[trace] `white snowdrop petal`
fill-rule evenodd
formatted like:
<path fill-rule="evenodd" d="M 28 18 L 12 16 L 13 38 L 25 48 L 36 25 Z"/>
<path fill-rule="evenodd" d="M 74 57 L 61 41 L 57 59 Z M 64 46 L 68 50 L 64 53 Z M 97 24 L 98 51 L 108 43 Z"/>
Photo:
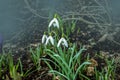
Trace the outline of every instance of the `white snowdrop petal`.
<path fill-rule="evenodd" d="M 53 46 L 54 44 L 54 40 L 52 36 L 49 36 L 46 41 L 45 45 L 47 45 L 50 41 Z"/>
<path fill-rule="evenodd" d="M 54 40 L 52 36 L 49 37 L 52 45 L 54 45 Z"/>
<path fill-rule="evenodd" d="M 47 45 L 49 41 L 49 36 L 46 41 L 45 45 Z"/>
<path fill-rule="evenodd" d="M 62 38 L 61 38 L 58 43 L 57 46 L 58 47 L 59 47 L 62 41 Z"/>
<path fill-rule="evenodd" d="M 53 18 L 50 22 L 48 26 L 49 27 L 51 27 L 53 25 L 55 27 L 59 28 L 59 23 L 57 19 L 55 18 Z"/>
<path fill-rule="evenodd" d="M 42 39 L 42 43 L 44 43 L 45 38 L 43 34 Z"/>
<path fill-rule="evenodd" d="M 61 38 L 58 43 L 57 46 L 58 48 L 60 45 L 61 44 L 64 46 L 68 47 L 68 44 L 66 40 L 64 39 L 66 38 Z"/>
<path fill-rule="evenodd" d="M 56 26 L 53 26 L 59 28 L 59 23 L 57 19 L 55 17 L 55 22 Z"/>
<path fill-rule="evenodd" d="M 63 44 L 67 47 L 68 47 L 68 43 L 66 42 Z"/>
<path fill-rule="evenodd" d="M 68 47 L 68 45 L 67 41 L 63 38 L 64 45 L 67 47 Z"/>
<path fill-rule="evenodd" d="M 44 34 L 42 37 L 42 43 L 44 43 L 47 38 L 46 34 L 45 36 Z"/>
<path fill-rule="evenodd" d="M 54 22 L 54 19 L 52 19 L 49 24 L 48 27 L 51 27 Z"/>

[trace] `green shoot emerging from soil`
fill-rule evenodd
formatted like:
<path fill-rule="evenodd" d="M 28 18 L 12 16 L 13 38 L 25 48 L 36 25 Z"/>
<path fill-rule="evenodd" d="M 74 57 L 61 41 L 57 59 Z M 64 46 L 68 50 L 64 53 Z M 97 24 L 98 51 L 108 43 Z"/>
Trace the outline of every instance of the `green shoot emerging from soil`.
<path fill-rule="evenodd" d="M 115 66 L 116 68 L 114 61 L 114 59 L 111 60 L 105 59 L 105 61 L 107 65 L 108 66 L 106 66 L 102 68 L 102 71 L 99 71 L 95 69 L 95 72 L 96 80 L 114 80 L 115 76 Z M 102 57 L 102 59 L 103 59 L 103 58 Z"/>
<path fill-rule="evenodd" d="M 31 49 L 33 48 L 30 48 L 31 56 L 33 62 L 37 69 L 38 70 L 40 70 L 41 66 L 40 64 L 41 60 L 40 59 L 42 52 L 40 51 L 42 51 L 40 47 L 37 47 L 35 51 L 33 50 Z"/>

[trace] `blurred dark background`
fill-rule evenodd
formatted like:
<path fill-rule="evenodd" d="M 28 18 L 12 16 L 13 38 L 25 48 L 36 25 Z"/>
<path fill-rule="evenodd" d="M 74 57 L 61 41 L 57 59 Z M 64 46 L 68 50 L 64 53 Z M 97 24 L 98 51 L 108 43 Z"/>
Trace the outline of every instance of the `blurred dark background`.
<path fill-rule="evenodd" d="M 33 0 L 35 1 L 31 0 L 0 0 L 0 34 L 2 34 L 4 38 L 5 39 L 9 40 L 10 39 L 14 36 L 19 32 L 22 30 L 27 29 L 25 28 L 30 28 L 30 24 L 33 22 L 29 22 L 32 20 L 34 22 L 38 20 L 36 19 L 44 19 L 48 20 L 47 19 L 52 17 L 55 12 L 57 12 L 61 14 L 63 14 L 68 11 L 68 12 L 72 10 L 73 11 L 75 11 L 74 6 L 76 6 L 71 4 L 71 2 L 72 0 Z M 111 16 L 112 19 L 114 23 L 119 23 L 120 19 L 120 0 L 111 0 L 109 1 L 108 2 L 109 8 Z M 32 8 L 29 6 L 33 6 L 31 7 L 36 10 L 39 15 L 38 15 L 31 13 L 36 11 L 32 10 L 30 12 L 29 8 Z M 29 3 L 28 5 L 26 1 L 30 2 Z M 76 0 L 76 1 L 83 1 L 81 0 Z M 74 0 L 73 4 L 74 3 L 76 2 Z M 58 9 L 63 9 L 61 10 Z M 32 15 L 37 15 L 35 16 Z M 100 0 L 96 0 L 98 1 Z M 104 0 L 106 1 L 108 0 Z M 77 6 L 77 3 L 76 5 Z"/>

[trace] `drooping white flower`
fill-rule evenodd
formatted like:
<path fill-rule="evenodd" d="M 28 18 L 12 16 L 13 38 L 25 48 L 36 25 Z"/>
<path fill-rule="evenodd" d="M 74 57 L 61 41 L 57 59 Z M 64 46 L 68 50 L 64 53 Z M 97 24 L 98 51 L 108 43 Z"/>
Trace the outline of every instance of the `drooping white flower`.
<path fill-rule="evenodd" d="M 54 40 L 52 36 L 49 36 L 46 41 L 45 45 L 47 45 L 50 41 L 53 46 L 54 44 Z"/>
<path fill-rule="evenodd" d="M 68 47 L 68 44 L 65 38 L 61 38 L 58 43 L 57 46 L 58 48 L 60 45 L 61 44 L 64 46 Z"/>
<path fill-rule="evenodd" d="M 47 39 L 47 35 L 44 34 L 42 37 L 42 43 L 46 43 L 45 42 Z"/>
<path fill-rule="evenodd" d="M 53 18 L 50 22 L 48 26 L 49 27 L 51 27 L 53 25 L 55 27 L 59 28 L 59 23 L 57 19 L 58 18 Z"/>

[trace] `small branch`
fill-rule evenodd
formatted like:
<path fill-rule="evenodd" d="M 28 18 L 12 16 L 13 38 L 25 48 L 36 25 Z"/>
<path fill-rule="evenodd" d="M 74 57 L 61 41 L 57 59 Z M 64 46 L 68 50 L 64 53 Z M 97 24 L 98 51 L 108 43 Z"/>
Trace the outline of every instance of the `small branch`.
<path fill-rule="evenodd" d="M 29 0 L 24 0 L 25 4 L 26 2 L 27 7 L 31 13 L 32 13 L 36 16 L 41 18 L 48 19 L 48 17 L 45 17 L 38 14 L 37 11 L 32 8 L 31 7 L 28 1 Z"/>

